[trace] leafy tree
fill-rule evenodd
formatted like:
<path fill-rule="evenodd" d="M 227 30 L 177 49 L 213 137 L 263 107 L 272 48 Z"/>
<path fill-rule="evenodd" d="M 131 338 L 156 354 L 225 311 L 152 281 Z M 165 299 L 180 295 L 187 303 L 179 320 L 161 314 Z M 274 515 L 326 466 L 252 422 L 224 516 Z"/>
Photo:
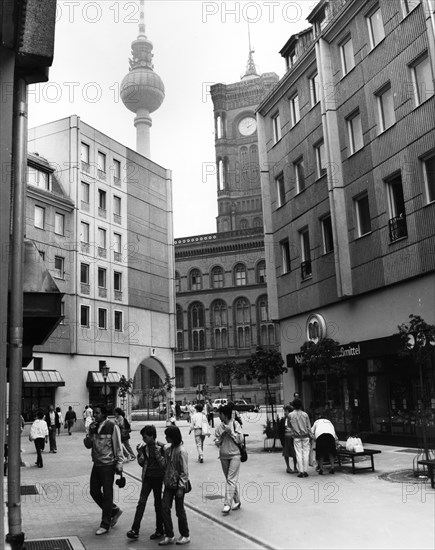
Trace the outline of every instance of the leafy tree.
<path fill-rule="evenodd" d="M 308 368 L 313 376 L 316 376 L 319 370 L 327 368 L 330 369 L 335 365 L 335 370 L 338 370 L 340 362 L 338 358 L 340 348 L 340 344 L 336 341 L 330 338 L 325 338 L 315 343 L 311 341 L 306 341 L 301 347 L 300 352 L 302 357 L 301 364 L 302 368 Z"/>
<path fill-rule="evenodd" d="M 119 384 L 118 394 L 121 399 L 122 403 L 122 407 L 124 410 L 125 402 L 127 396 L 132 394 L 133 392 L 133 378 L 127 379 L 123 374 L 120 379 Z"/>
<path fill-rule="evenodd" d="M 247 361 L 248 377 L 266 385 L 266 395 L 271 406 L 271 416 L 272 424 L 275 424 L 275 415 L 273 401 L 270 388 L 270 384 L 278 377 L 288 370 L 284 365 L 284 361 L 278 349 L 272 347 L 266 348 L 259 346 Z"/>
<path fill-rule="evenodd" d="M 227 360 L 222 363 L 216 366 L 216 371 L 218 376 L 224 384 L 227 382 L 230 387 L 230 400 L 233 401 L 233 385 L 234 381 L 242 378 L 247 372 L 247 367 L 245 363 L 238 363 L 233 360 Z"/>
<path fill-rule="evenodd" d="M 175 377 L 171 377 L 167 373 L 164 380 L 159 387 L 158 391 L 161 396 L 166 399 L 166 418 L 168 421 L 170 414 L 170 407 L 169 402 L 172 395 L 172 391 L 174 387 L 174 382 Z"/>

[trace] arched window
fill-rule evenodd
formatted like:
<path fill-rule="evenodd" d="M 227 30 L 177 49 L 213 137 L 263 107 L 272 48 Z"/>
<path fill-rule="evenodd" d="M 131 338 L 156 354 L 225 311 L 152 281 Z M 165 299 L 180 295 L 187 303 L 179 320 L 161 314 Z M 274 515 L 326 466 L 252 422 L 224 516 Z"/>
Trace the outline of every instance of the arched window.
<path fill-rule="evenodd" d="M 184 340 L 183 335 L 184 324 L 183 317 L 183 312 L 182 308 L 178 303 L 176 306 L 176 325 L 177 347 L 177 351 L 181 353 L 184 349 L 183 340 Z"/>
<path fill-rule="evenodd" d="M 240 229 L 243 230 L 248 229 L 249 226 L 248 221 L 249 220 L 243 219 L 240 222 Z"/>
<path fill-rule="evenodd" d="M 197 386 L 202 384 L 206 384 L 206 368 L 202 366 L 196 366 L 192 368 L 192 384 L 193 386 Z"/>
<path fill-rule="evenodd" d="M 269 318 L 268 305 L 268 301 L 267 296 L 261 296 L 257 302 L 257 325 L 259 328 L 258 340 L 258 344 L 266 347 L 275 345 L 275 327 L 273 323 Z"/>
<path fill-rule="evenodd" d="M 264 260 L 262 260 L 257 264 L 256 269 L 256 279 L 258 284 L 261 284 L 266 282 L 266 264 Z"/>
<path fill-rule="evenodd" d="M 258 149 L 256 145 L 250 146 L 250 183 L 252 188 L 257 186 L 259 182 L 259 166 Z"/>
<path fill-rule="evenodd" d="M 235 286 L 245 286 L 247 283 L 247 272 L 246 267 L 244 264 L 240 263 L 235 266 L 234 271 L 234 282 Z"/>
<path fill-rule="evenodd" d="M 253 227 L 262 227 L 263 225 L 262 219 L 260 218 L 254 218 L 253 223 Z"/>
<path fill-rule="evenodd" d="M 224 159 L 220 158 L 217 162 L 218 172 L 218 189 L 221 190 L 225 190 L 227 187 L 227 176 L 228 164 L 228 160 L 229 159 L 225 158 Z"/>
<path fill-rule="evenodd" d="M 205 349 L 205 313 L 203 304 L 199 302 L 194 302 L 189 309 L 189 339 L 190 349 L 194 351 L 203 350 Z"/>
<path fill-rule="evenodd" d="M 176 292 L 180 292 L 181 290 L 181 277 L 179 272 L 177 270 L 175 273 L 175 290 Z"/>
<path fill-rule="evenodd" d="M 215 349 L 226 349 L 228 346 L 228 327 L 227 308 L 226 303 L 222 300 L 216 300 L 211 307 L 211 321 L 213 333 L 214 345 Z"/>
<path fill-rule="evenodd" d="M 223 268 L 219 266 L 215 266 L 212 270 L 211 275 L 211 288 L 223 288 L 224 286 L 224 273 Z"/>
<path fill-rule="evenodd" d="M 239 298 L 235 303 L 235 330 L 236 332 L 235 337 L 238 348 L 246 348 L 251 347 L 251 324 L 250 305 L 246 298 Z"/>
<path fill-rule="evenodd" d="M 199 270 L 197 269 L 192 269 L 190 273 L 190 290 L 201 290 L 202 288 L 202 276 Z"/>

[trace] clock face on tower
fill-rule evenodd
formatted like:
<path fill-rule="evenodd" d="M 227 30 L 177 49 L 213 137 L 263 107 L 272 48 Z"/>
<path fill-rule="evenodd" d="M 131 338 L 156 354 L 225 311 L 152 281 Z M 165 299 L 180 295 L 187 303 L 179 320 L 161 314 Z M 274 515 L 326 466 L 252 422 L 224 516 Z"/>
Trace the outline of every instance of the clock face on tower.
<path fill-rule="evenodd" d="M 238 129 L 241 135 L 245 136 L 249 136 L 255 133 L 257 128 L 257 124 L 255 118 L 251 116 L 246 116 L 248 117 L 245 117 L 240 121 L 238 125 Z"/>

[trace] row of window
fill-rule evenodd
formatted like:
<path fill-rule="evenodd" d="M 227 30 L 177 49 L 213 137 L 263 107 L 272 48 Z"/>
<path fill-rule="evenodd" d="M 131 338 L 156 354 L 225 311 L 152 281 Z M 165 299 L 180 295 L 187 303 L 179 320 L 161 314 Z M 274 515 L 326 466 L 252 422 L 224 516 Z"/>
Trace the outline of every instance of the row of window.
<path fill-rule="evenodd" d="M 232 286 L 246 286 L 248 283 L 248 269 L 244 263 L 237 263 L 232 270 Z M 209 281 L 210 288 L 225 288 L 225 274 L 224 269 L 220 266 L 214 266 L 211 271 Z M 195 268 L 188 273 L 188 290 L 197 291 L 203 289 L 203 275 L 199 269 Z M 257 263 L 255 273 L 255 284 L 261 284 L 266 282 L 266 265 L 264 260 Z M 175 273 L 175 282 L 176 292 L 181 292 L 181 274 L 177 271 Z"/>
<path fill-rule="evenodd" d="M 90 306 L 84 305 L 80 305 L 80 326 L 84 328 L 89 328 L 91 325 L 91 310 Z M 98 329 L 104 330 L 108 330 L 108 310 L 104 308 L 98 308 L 97 315 L 97 325 Z M 124 331 L 123 315 L 122 311 L 115 310 L 113 313 L 113 330 L 120 332 Z"/>
<path fill-rule="evenodd" d="M 102 189 L 98 189 L 98 215 L 106 219 L 108 207 L 107 192 Z M 90 184 L 83 181 L 81 183 L 81 209 L 88 212 L 90 208 Z M 112 195 L 112 201 L 113 221 L 116 223 L 121 223 L 122 201 L 121 197 L 117 195 Z"/>
<path fill-rule="evenodd" d="M 45 230 L 47 222 L 46 217 L 46 209 L 39 205 L 34 205 L 34 227 Z M 66 228 L 65 225 L 65 215 L 61 213 L 55 211 L 54 218 L 54 232 L 59 235 L 64 236 Z"/>
<path fill-rule="evenodd" d="M 187 312 L 189 349 L 193 351 L 206 350 L 206 328 L 210 327 L 211 340 L 207 349 L 225 349 L 229 347 L 229 334 L 233 334 L 235 347 L 242 348 L 249 348 L 253 345 L 275 345 L 275 328 L 269 318 L 267 296 L 262 296 L 256 302 L 256 313 L 258 338 L 256 344 L 252 339 L 252 332 L 251 303 L 245 298 L 238 298 L 234 303 L 232 308 L 233 318 L 233 323 L 229 323 L 229 309 L 226 303 L 220 299 L 214 301 L 210 307 L 210 325 L 206 324 L 206 311 L 204 305 L 200 302 L 195 302 L 190 305 Z M 184 339 L 184 313 L 182 307 L 177 304 L 176 311 L 177 343 L 177 351 L 185 350 Z"/>
<path fill-rule="evenodd" d="M 401 173 L 397 172 L 383 180 L 386 188 L 389 216 L 388 225 L 390 243 L 408 237 L 405 203 Z M 353 198 L 357 236 L 361 237 L 368 234 L 372 231 L 372 221 L 368 194 L 366 190 Z M 301 278 L 306 279 L 312 276 L 309 231 L 307 227 L 299 230 L 300 247 L 294 255 L 298 256 L 300 251 L 301 261 Z M 435 202 L 435 154 L 431 156 L 421 159 L 427 202 Z M 323 253 L 331 252 L 334 246 L 332 230 L 331 217 L 328 215 L 320 220 L 323 243 Z M 280 242 L 282 265 L 282 274 L 288 273 L 291 269 L 291 248 L 289 239 L 285 239 Z"/>
<path fill-rule="evenodd" d="M 107 229 L 98 226 L 97 231 L 97 238 L 98 256 L 103 258 L 107 257 Z M 81 220 L 80 227 L 80 241 L 82 245 L 82 251 L 86 253 L 90 251 L 90 223 Z M 113 231 L 112 236 L 112 241 L 109 248 L 114 251 L 114 257 L 115 261 L 122 261 L 121 253 L 122 251 L 122 234 Z"/>
<path fill-rule="evenodd" d="M 213 370 L 208 370 L 210 378 L 207 378 L 207 368 L 203 366 L 195 366 L 190 368 L 184 367 L 175 367 L 175 384 L 177 389 L 190 387 L 191 388 L 196 388 L 200 385 L 206 384 L 218 387 L 221 382 L 225 386 L 229 386 L 230 382 L 229 377 L 220 372 L 218 366 L 215 366 Z M 150 371 L 150 378 L 149 387 L 159 387 L 161 381 L 158 375 L 154 371 Z M 253 384 L 254 380 L 249 380 L 244 376 L 236 381 L 239 384 Z M 186 380 L 188 371 L 190 371 L 190 376 L 188 380 Z M 189 386 L 185 384 L 191 384 Z"/>
<path fill-rule="evenodd" d="M 83 285 L 90 285 L 90 264 L 84 263 L 86 262 L 81 262 L 80 267 L 80 283 Z M 99 289 L 107 290 L 107 269 L 102 267 L 97 267 L 97 281 Z M 114 270 L 113 275 L 113 287 L 115 292 L 122 292 L 122 273 Z"/>
<path fill-rule="evenodd" d="M 105 180 L 107 175 L 107 169 L 108 165 L 107 160 L 107 155 L 101 151 L 97 150 L 97 158 L 96 167 L 98 171 L 98 177 L 103 180 Z M 90 158 L 90 145 L 82 141 L 81 146 L 81 160 L 82 170 L 85 172 L 89 172 L 90 166 L 91 165 Z M 114 184 L 120 186 L 121 182 L 121 163 L 118 159 L 113 159 L 110 169 L 113 175 L 113 180 Z"/>

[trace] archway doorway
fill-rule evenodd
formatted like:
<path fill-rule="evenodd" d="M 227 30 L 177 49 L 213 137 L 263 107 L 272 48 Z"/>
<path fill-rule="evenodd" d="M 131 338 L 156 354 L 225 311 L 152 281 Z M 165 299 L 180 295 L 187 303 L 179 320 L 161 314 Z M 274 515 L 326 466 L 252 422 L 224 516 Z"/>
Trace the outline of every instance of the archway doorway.
<path fill-rule="evenodd" d="M 149 357 L 141 361 L 137 368 L 133 378 L 132 411 L 143 411 L 144 419 L 157 418 L 164 418 L 166 411 L 166 396 L 162 388 L 165 377 L 169 374 L 168 371 L 161 361 L 154 357 Z"/>

